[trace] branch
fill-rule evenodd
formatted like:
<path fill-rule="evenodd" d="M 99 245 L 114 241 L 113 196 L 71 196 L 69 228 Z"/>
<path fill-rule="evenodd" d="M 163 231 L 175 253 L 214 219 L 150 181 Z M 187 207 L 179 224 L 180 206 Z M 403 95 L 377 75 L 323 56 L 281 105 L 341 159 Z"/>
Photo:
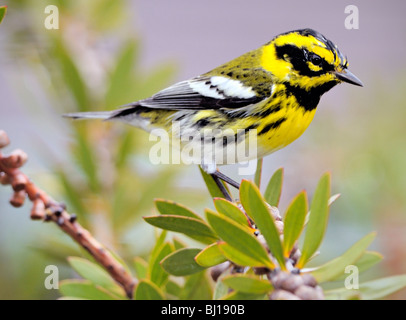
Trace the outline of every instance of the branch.
<path fill-rule="evenodd" d="M 10 200 L 10 204 L 15 207 L 23 206 L 26 196 L 33 204 L 30 217 L 34 220 L 52 221 L 75 241 L 90 253 L 99 264 L 103 266 L 115 281 L 121 285 L 127 294 L 128 298 L 132 298 L 133 290 L 137 282 L 103 245 L 94 238 L 89 231 L 82 227 L 76 220 L 76 216 L 67 212 L 64 204 L 55 201 L 44 191 L 40 189 L 23 173 L 19 169 L 27 160 L 27 156 L 24 151 L 17 149 L 7 156 L 3 156 L 0 151 L 0 183 L 4 185 L 10 184 L 14 192 Z M 8 145 L 10 142 L 6 132 L 0 130 L 0 149 Z"/>

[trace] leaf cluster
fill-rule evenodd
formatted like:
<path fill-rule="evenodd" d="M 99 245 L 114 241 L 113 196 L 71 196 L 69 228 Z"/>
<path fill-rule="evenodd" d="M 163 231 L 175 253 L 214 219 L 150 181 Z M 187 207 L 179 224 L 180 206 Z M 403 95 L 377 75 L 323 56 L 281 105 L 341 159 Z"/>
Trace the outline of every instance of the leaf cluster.
<path fill-rule="evenodd" d="M 310 204 L 306 192 L 301 192 L 293 199 L 281 218 L 277 209 L 281 192 L 284 171 L 280 168 L 272 177 L 263 196 L 254 181 L 243 180 L 239 192 L 239 201 L 231 201 L 218 197 L 213 198 L 215 210 L 205 209 L 205 219 L 191 209 L 172 201 L 160 199 L 155 200 L 155 206 L 160 214 L 144 217 L 145 221 L 154 226 L 163 230 L 157 239 L 148 261 L 138 257 L 134 259 L 134 268 L 140 283 L 135 290 L 134 299 L 268 299 L 276 289 L 271 276 L 277 272 L 311 275 L 320 286 L 333 282 L 345 283 L 347 266 L 354 266 L 360 274 L 369 269 L 382 259 L 379 253 L 367 249 L 375 237 L 375 233 L 371 233 L 363 237 L 340 256 L 319 266 L 307 267 L 311 259 L 317 255 L 326 231 L 330 206 L 339 196 L 331 196 L 330 188 L 330 174 L 324 174 L 319 181 Z M 323 291 L 326 299 L 379 299 L 406 286 L 406 274 L 358 284 L 358 289 L 342 287 Z M 190 247 L 177 237 L 167 240 L 168 232 L 179 233 L 192 239 L 200 245 Z M 205 180 L 211 193 L 216 195 L 215 185 L 210 183 L 210 177 L 206 175 Z M 207 268 L 211 271 L 212 280 L 208 277 Z"/>

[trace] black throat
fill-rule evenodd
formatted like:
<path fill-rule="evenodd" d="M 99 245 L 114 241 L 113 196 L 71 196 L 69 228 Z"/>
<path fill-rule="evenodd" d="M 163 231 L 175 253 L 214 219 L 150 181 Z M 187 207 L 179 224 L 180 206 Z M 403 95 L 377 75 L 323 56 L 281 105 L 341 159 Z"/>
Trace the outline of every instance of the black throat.
<path fill-rule="evenodd" d="M 321 96 L 335 86 L 338 83 L 335 81 L 331 81 L 321 85 L 307 90 L 298 86 L 291 86 L 288 82 L 284 82 L 286 89 L 286 95 L 293 95 L 302 108 L 303 108 L 307 111 L 311 111 L 316 108 L 320 100 Z"/>

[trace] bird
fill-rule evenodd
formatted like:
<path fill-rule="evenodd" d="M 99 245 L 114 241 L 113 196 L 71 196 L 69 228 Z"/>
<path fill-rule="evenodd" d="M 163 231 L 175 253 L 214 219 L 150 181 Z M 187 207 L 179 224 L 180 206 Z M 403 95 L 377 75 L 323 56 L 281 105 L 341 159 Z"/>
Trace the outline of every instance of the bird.
<path fill-rule="evenodd" d="M 68 113 L 65 117 L 75 119 L 102 119 L 106 121 L 119 121 L 153 133 L 157 131 L 168 133 L 172 141 L 178 142 L 180 147 L 186 148 L 193 161 L 201 166 L 204 171 L 211 175 L 222 191 L 226 193 L 220 179 L 237 188 L 239 184 L 216 169 L 220 165 L 241 162 L 237 155 L 244 154 L 244 161 L 262 158 L 288 145 L 302 135 L 312 121 L 322 95 L 338 84 L 343 82 L 358 86 L 363 86 L 362 82 L 348 70 L 348 61 L 335 44 L 320 33 L 310 28 L 305 28 L 279 34 L 265 44 L 209 71 L 193 78 L 176 83 L 145 99 L 129 103 L 111 111 Z"/>

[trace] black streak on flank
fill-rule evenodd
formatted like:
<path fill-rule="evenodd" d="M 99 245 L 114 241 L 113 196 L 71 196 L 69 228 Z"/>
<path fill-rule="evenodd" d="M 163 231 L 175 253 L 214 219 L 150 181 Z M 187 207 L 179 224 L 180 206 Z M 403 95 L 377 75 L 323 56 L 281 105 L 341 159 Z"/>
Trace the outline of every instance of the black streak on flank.
<path fill-rule="evenodd" d="M 203 119 L 199 119 L 196 123 L 196 125 L 200 127 L 204 127 L 208 125 L 211 122 L 206 118 L 201 118 Z"/>
<path fill-rule="evenodd" d="M 226 147 L 228 144 L 228 137 L 227 136 L 223 136 L 223 142 L 222 140 L 223 147 Z M 234 138 L 232 136 L 231 138 L 233 139 L 233 143 L 234 142 Z"/>
<path fill-rule="evenodd" d="M 272 129 L 276 129 L 280 127 L 282 123 L 286 121 L 288 119 L 284 118 L 282 118 L 265 126 L 259 133 L 259 135 L 261 135 L 265 134 Z"/>
<path fill-rule="evenodd" d="M 250 130 L 253 130 L 257 128 L 259 124 L 253 124 L 251 125 L 245 129 L 245 133 L 249 133 Z"/>
<path fill-rule="evenodd" d="M 280 104 L 275 106 L 269 107 L 259 112 L 253 113 L 252 116 L 255 116 L 266 117 L 273 113 L 275 113 L 281 110 L 281 108 Z"/>
<path fill-rule="evenodd" d="M 186 115 L 184 114 L 180 116 L 175 119 L 176 121 L 180 121 L 186 117 Z"/>
<path fill-rule="evenodd" d="M 229 138 L 231 143 L 239 143 L 247 133 L 248 135 L 250 130 L 255 130 L 258 126 L 258 124 L 253 124 L 248 127 L 242 130 L 238 130 L 238 132 L 233 136 L 223 136 L 223 147 L 226 147 L 229 143 Z"/>

